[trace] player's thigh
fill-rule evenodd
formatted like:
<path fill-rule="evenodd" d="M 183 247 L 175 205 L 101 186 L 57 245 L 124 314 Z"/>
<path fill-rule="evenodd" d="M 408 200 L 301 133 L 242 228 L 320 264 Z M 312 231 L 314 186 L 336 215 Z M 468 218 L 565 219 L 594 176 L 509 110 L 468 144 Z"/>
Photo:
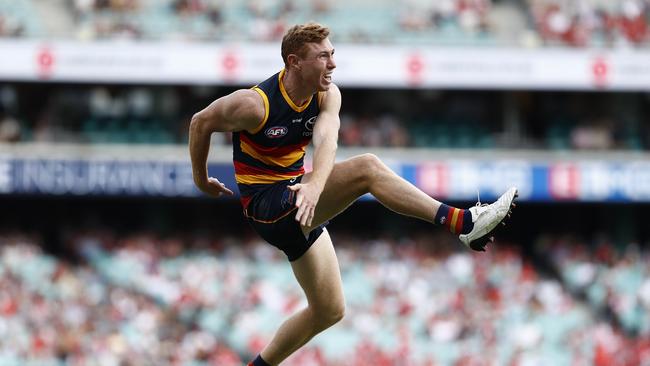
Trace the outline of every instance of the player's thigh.
<path fill-rule="evenodd" d="M 362 195 L 367 192 L 367 170 L 372 167 L 372 161 L 377 158 L 369 154 L 356 156 L 341 162 L 336 163 L 333 168 L 318 201 L 311 227 L 303 228 L 303 232 L 308 232 L 334 217 L 347 208 Z M 304 180 L 308 180 L 311 173 L 306 173 Z"/>
<path fill-rule="evenodd" d="M 317 310 L 321 310 L 332 315 L 343 312 L 344 306 L 344 299 L 339 266 L 332 242 L 328 232 L 325 230 L 304 255 L 291 263 L 292 268 L 295 276 L 306 295 L 309 305 Z"/>

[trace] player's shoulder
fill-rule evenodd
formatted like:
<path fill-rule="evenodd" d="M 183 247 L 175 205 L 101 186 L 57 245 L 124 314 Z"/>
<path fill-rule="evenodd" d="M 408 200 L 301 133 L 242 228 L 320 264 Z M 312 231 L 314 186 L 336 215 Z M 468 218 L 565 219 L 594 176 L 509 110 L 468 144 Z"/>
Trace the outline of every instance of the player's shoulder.
<path fill-rule="evenodd" d="M 331 83 L 330 86 L 326 92 L 325 90 L 325 96 L 331 98 L 341 99 L 341 92 L 339 88 L 335 83 Z"/>
<path fill-rule="evenodd" d="M 336 84 L 332 83 L 326 91 L 319 92 L 319 104 L 321 109 L 326 108 L 340 108 L 341 102 L 341 93 L 339 88 Z"/>
<path fill-rule="evenodd" d="M 226 101 L 229 107 L 229 111 L 231 114 L 240 118 L 250 119 L 258 121 L 265 117 L 266 110 L 265 103 L 261 94 L 257 91 L 253 89 L 239 89 L 226 96 Z"/>
<path fill-rule="evenodd" d="M 326 92 L 327 93 L 333 93 L 341 95 L 340 94 L 340 90 L 337 84 L 333 83 L 331 83 L 330 86 Z"/>
<path fill-rule="evenodd" d="M 233 92 L 227 96 L 231 101 L 233 103 L 244 105 L 250 107 L 259 106 L 263 106 L 263 101 L 260 95 L 259 91 L 257 91 L 255 87 L 250 89 L 239 89 Z"/>

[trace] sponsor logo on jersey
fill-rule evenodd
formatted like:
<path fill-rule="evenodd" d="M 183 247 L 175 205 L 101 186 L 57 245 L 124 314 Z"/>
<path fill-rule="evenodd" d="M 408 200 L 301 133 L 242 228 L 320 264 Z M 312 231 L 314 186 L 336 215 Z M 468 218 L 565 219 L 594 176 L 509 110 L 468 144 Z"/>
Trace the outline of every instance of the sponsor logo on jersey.
<path fill-rule="evenodd" d="M 288 129 L 285 127 L 281 126 L 278 126 L 269 128 L 265 131 L 265 135 L 270 138 L 279 138 L 284 136 L 288 133 Z"/>
<path fill-rule="evenodd" d="M 316 116 L 309 118 L 305 123 L 305 128 L 309 131 L 313 131 L 314 126 L 316 121 L 317 116 Z"/>

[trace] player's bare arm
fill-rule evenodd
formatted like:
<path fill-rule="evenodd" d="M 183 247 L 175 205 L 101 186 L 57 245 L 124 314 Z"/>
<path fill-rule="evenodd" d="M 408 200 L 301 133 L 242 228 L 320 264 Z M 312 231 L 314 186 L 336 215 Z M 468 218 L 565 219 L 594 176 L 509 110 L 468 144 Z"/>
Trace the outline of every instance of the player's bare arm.
<path fill-rule="evenodd" d="M 191 120 L 189 132 L 189 147 L 194 181 L 197 187 L 206 194 L 216 197 L 223 195 L 233 195 L 233 192 L 215 178 L 208 176 L 207 162 L 212 132 L 231 132 L 254 129 L 262 122 L 265 112 L 264 104 L 259 94 L 253 90 L 242 89 L 216 100 L 204 109 L 194 115 Z"/>
<path fill-rule="evenodd" d="M 315 124 L 312 139 L 314 146 L 313 170 L 309 177 L 301 182 L 288 188 L 296 192 L 296 205 L 298 208 L 295 218 L 304 227 L 311 226 L 314 215 L 315 209 L 326 182 L 331 172 L 334 165 L 337 147 L 338 133 L 340 125 L 339 113 L 341 104 L 341 94 L 337 86 L 332 84 L 323 98 L 320 112 Z"/>

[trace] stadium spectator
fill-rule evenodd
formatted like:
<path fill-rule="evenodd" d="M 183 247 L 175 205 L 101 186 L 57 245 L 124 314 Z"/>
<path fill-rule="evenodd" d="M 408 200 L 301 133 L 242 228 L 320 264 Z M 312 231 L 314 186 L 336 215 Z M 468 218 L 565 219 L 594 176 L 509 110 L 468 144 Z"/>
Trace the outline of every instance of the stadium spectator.
<path fill-rule="evenodd" d="M 595 1 L 565 2 L 559 2 L 555 0 L 528 0 L 528 10 L 534 20 L 536 29 L 543 40 L 553 45 L 567 45 L 577 47 L 597 45 L 606 45 L 615 46 L 619 45 L 638 46 L 649 41 L 647 22 L 647 18 L 650 11 L 650 6 L 647 1 L 639 0 L 626 0 L 612 3 Z"/>
<path fill-rule="evenodd" d="M 10 38 L 15 37 L 19 37 L 23 36 L 24 32 L 24 27 L 22 23 L 16 19 L 7 15 L 0 13 L 0 39 L 5 37 Z"/>
<path fill-rule="evenodd" d="M 226 3 L 203 0 L 168 0 L 152 2 L 136 0 L 68 0 L 69 9 L 76 24 L 72 36 L 87 39 L 123 38 L 132 39 L 163 39 L 220 40 L 232 37 L 255 41 L 277 41 L 281 36 L 292 18 L 334 19 L 358 16 L 353 26 L 342 26 L 335 41 L 360 42 L 441 42 L 447 44 L 492 42 L 525 47 L 537 47 L 541 40 L 542 45 L 580 47 L 594 46 L 619 47 L 641 47 L 650 40 L 648 25 L 650 6 L 647 0 L 623 0 L 614 2 L 587 0 L 571 2 L 552 0 L 529 0 L 520 3 L 486 0 L 447 0 L 428 3 L 414 0 L 399 4 L 383 1 L 376 3 L 364 2 L 330 2 L 319 0 L 300 2 L 289 0 L 275 3 L 255 0 L 240 0 Z M 16 37 L 26 35 L 25 28 L 26 20 L 19 14 L 0 14 L 0 37 Z M 373 14 L 376 25 L 362 18 L 365 13 Z M 360 9 L 351 15 L 346 7 Z"/>
<path fill-rule="evenodd" d="M 3 115 L 0 111 L 0 142 L 16 142 L 20 141 L 21 137 L 21 126 L 19 122 L 15 118 L 10 115 Z"/>
<path fill-rule="evenodd" d="M 0 234 L 0 361 L 22 364 L 27 362 L 81 364 L 200 364 L 226 366 L 239 365 L 269 336 L 269 329 L 280 317 L 300 305 L 299 289 L 283 280 L 291 271 L 278 271 L 275 280 L 260 275 L 281 267 L 281 257 L 257 241 L 244 242 L 226 233 L 214 242 L 191 236 L 160 237 L 149 232 L 125 234 L 96 231 L 71 232 L 69 250 L 78 251 L 86 260 L 77 265 L 42 252 L 39 239 L 28 235 Z M 599 306 L 586 307 L 571 297 L 573 279 L 564 276 L 565 284 L 546 277 L 513 246 L 503 244 L 482 257 L 458 250 L 444 236 L 415 232 L 399 238 L 383 234 L 366 239 L 341 231 L 338 251 L 347 291 L 353 292 L 348 309 L 350 316 L 339 326 L 338 333 L 317 338 L 313 345 L 285 363 L 289 366 L 338 364 L 343 366 L 413 364 L 473 364 L 481 362 L 517 365 L 534 363 L 549 364 L 638 365 L 650 362 L 647 321 L 635 324 L 639 336 L 631 336 L 598 318 Z M 597 267 L 598 277 L 587 286 L 609 285 L 614 293 L 611 305 L 625 303 L 626 293 L 618 290 L 620 284 L 629 285 L 630 273 L 641 273 L 641 281 L 634 282 L 647 318 L 647 249 L 631 246 L 619 252 L 607 243 L 592 251 L 580 240 L 553 237 L 543 246 L 562 269 L 575 268 L 582 274 L 585 263 Z M 564 318 L 561 324 L 549 319 Z"/>
<path fill-rule="evenodd" d="M 579 125 L 573 128 L 571 132 L 571 144 L 574 149 L 583 150 L 607 150 L 615 148 L 614 134 L 611 121 L 605 120 L 600 121 L 593 121 L 592 123 Z"/>

